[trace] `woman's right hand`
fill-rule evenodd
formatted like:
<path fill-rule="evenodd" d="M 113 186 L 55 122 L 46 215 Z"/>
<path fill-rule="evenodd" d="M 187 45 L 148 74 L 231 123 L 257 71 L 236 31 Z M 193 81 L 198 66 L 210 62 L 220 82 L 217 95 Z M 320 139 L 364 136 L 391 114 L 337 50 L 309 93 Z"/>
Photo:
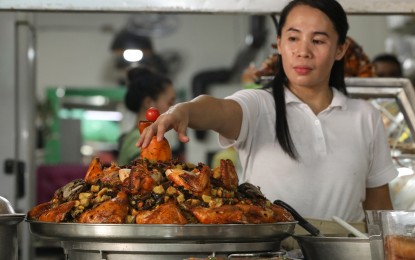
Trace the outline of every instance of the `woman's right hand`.
<path fill-rule="evenodd" d="M 148 146 L 153 136 L 157 136 L 157 140 L 160 141 L 164 138 L 164 134 L 169 130 L 173 129 L 177 132 L 180 141 L 185 143 L 189 141 L 189 137 L 187 136 L 186 132 L 189 122 L 189 114 L 186 103 L 179 103 L 172 107 L 167 111 L 159 116 L 156 121 L 149 126 L 145 128 L 143 132 L 140 136 L 136 144 L 137 148 L 138 147 L 144 148 Z"/>

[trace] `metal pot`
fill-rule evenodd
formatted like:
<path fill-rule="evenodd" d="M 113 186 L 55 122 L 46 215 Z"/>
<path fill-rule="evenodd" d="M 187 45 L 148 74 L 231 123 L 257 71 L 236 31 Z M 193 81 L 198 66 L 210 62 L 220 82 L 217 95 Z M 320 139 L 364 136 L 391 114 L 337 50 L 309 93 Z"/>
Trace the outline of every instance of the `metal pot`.
<path fill-rule="evenodd" d="M 3 259 L 18 260 L 18 242 L 17 227 L 20 222 L 25 218 L 25 214 L 16 214 L 9 201 L 3 197 L 0 196 L 0 255 Z"/>
<path fill-rule="evenodd" d="M 372 260 L 371 253 L 370 243 L 369 238 L 364 238 L 339 236 L 331 235 L 325 235 L 325 237 L 320 237 L 305 235 L 293 235 L 293 238 L 297 240 L 297 241 L 300 246 L 304 256 L 308 260 L 325 260 L 329 259 L 344 260 L 356 259 L 363 260 Z"/>

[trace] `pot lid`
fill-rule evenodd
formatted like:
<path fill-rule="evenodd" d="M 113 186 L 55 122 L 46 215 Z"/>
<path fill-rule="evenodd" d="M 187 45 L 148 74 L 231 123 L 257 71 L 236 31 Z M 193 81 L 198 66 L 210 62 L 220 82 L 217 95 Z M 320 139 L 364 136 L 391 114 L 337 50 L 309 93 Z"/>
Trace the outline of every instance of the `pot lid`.
<path fill-rule="evenodd" d="M 0 225 L 16 225 L 22 221 L 25 217 L 27 215 L 20 213 L 15 213 L 11 214 L 0 214 Z"/>
<path fill-rule="evenodd" d="M 13 225 L 17 224 L 23 220 L 25 216 L 25 214 L 21 214 L 15 213 L 15 212 L 10 202 L 5 198 L 1 196 L 0 197 L 0 225 Z"/>

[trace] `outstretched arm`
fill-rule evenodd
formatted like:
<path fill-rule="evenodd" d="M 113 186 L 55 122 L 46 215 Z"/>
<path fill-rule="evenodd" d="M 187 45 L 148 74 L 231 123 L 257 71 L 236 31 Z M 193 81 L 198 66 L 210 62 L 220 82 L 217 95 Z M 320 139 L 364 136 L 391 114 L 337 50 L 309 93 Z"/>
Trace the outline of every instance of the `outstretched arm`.
<path fill-rule="evenodd" d="M 145 129 L 141 135 L 137 143 L 137 147 L 146 147 L 150 142 L 152 137 L 156 135 L 158 140 L 162 139 L 165 133 L 171 129 L 175 129 L 179 136 L 179 140 L 183 142 L 188 142 L 190 138 L 185 134 L 188 127 L 198 130 L 213 130 L 227 138 L 232 139 L 236 139 L 239 134 L 242 121 L 242 110 L 239 104 L 233 100 L 216 98 L 208 95 L 202 95 L 190 101 L 177 104 L 164 113 L 150 126 Z"/>

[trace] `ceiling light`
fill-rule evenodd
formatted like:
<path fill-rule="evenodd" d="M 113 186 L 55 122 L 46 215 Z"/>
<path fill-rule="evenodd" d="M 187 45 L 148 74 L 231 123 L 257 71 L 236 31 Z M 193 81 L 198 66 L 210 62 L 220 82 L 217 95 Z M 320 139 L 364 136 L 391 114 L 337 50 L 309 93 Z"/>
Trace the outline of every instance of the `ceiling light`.
<path fill-rule="evenodd" d="M 126 61 L 132 62 L 136 62 L 140 61 L 143 57 L 143 52 L 141 50 L 137 49 L 128 49 L 123 52 L 123 56 Z"/>

